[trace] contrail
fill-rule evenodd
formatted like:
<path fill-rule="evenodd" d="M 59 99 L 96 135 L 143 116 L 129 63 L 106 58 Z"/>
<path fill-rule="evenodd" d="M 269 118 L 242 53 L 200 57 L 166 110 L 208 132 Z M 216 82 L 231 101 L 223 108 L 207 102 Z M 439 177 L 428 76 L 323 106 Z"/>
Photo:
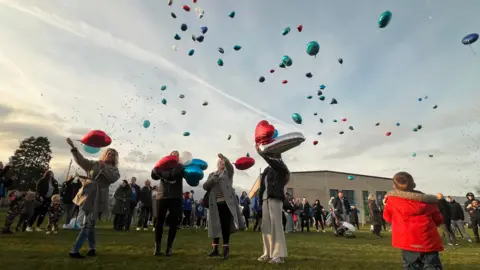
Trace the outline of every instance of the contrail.
<path fill-rule="evenodd" d="M 237 98 L 211 85 L 200 78 L 169 61 L 161 56 L 142 48 L 137 45 L 122 39 L 118 38 L 103 30 L 92 26 L 84 22 L 74 22 L 42 10 L 37 7 L 24 7 L 12 2 L 1 0 L 0 3 L 6 6 L 37 18 L 52 26 L 63 30 L 81 38 L 87 39 L 100 46 L 114 50 L 133 59 L 149 63 L 153 62 L 162 66 L 174 72 L 179 76 L 190 79 L 234 102 L 241 105 L 255 113 L 280 124 L 291 127 L 297 131 L 304 132 L 294 125 L 287 123 L 265 112 L 260 110 Z"/>

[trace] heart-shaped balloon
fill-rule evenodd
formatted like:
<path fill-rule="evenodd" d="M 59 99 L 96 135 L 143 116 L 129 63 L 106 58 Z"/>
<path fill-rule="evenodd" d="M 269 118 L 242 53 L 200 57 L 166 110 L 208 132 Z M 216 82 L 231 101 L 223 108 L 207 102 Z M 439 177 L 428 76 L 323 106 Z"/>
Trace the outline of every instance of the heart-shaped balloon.
<path fill-rule="evenodd" d="M 275 131 L 275 129 L 273 125 L 269 124 L 269 122 L 265 120 L 261 120 L 257 125 L 255 131 L 255 142 L 258 144 L 263 144 L 271 142 Z"/>
<path fill-rule="evenodd" d="M 179 163 L 179 159 L 177 156 L 169 155 L 170 156 L 166 156 L 157 162 L 153 167 L 159 171 L 161 171 L 168 170 L 173 168 Z"/>
<path fill-rule="evenodd" d="M 239 170 L 246 170 L 250 168 L 255 164 L 255 160 L 253 158 L 249 157 L 242 157 L 238 159 L 237 160 L 234 165 Z"/>
<path fill-rule="evenodd" d="M 109 146 L 112 142 L 112 140 L 104 131 L 98 130 L 93 130 L 84 135 L 81 141 L 83 144 L 92 147 L 96 148 L 100 148 Z"/>

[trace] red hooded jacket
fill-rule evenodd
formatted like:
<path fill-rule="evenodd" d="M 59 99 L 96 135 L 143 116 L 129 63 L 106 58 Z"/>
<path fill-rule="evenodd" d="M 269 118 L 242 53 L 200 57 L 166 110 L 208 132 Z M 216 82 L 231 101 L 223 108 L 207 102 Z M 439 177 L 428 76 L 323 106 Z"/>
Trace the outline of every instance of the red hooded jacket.
<path fill-rule="evenodd" d="M 395 190 L 387 193 L 388 200 L 384 210 L 383 216 L 386 221 L 391 224 L 392 232 L 392 246 L 404 250 L 416 252 L 434 252 L 443 250 L 443 244 L 437 228 L 442 222 L 442 216 L 437 205 L 437 198 L 432 195 L 428 195 L 417 191 L 409 192 Z"/>

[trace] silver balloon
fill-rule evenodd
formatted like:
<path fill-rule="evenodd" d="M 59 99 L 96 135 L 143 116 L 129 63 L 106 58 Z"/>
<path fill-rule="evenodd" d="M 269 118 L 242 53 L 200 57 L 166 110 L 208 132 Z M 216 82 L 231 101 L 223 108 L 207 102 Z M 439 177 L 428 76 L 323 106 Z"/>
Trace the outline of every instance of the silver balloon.
<path fill-rule="evenodd" d="M 262 145 L 259 146 L 259 152 L 262 153 L 273 153 L 280 154 L 292 149 L 296 147 L 305 141 L 305 138 L 303 134 L 299 132 L 291 132 L 293 133 L 289 133 L 281 135 L 274 139 L 271 143 Z"/>

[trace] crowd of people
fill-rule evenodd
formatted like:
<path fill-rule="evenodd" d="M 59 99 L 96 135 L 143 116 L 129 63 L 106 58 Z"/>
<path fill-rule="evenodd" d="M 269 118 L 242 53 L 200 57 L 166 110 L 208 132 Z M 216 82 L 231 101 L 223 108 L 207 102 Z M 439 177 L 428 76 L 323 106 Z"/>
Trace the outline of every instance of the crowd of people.
<path fill-rule="evenodd" d="M 37 182 L 35 191 L 14 190 L 7 193 L 6 189 L 15 183 L 16 177 L 10 173 L 10 167 L 0 163 L 0 195 L 7 195 L 10 203 L 2 233 L 9 234 L 15 231 L 42 231 L 42 223 L 47 217 L 46 234 L 58 234 L 60 225 L 67 229 L 73 223 L 81 229 L 69 255 L 73 258 L 85 258 L 79 252 L 84 242 L 88 241 L 88 256 L 96 256 L 95 227 L 97 221 L 103 218 L 111 222 L 115 231 L 129 231 L 132 226 L 138 231 L 148 230 L 151 225 L 154 232 L 154 256 L 171 256 L 177 230 L 183 228 L 196 228 L 208 230 L 208 235 L 212 240 L 212 249 L 208 256 L 230 258 L 230 235 L 240 230 L 248 230 L 250 221 L 253 221 L 253 231 L 262 232 L 264 254 L 257 260 L 276 264 L 283 263 L 288 254 L 285 238 L 285 233 L 310 231 L 313 226 L 318 232 L 326 232 L 326 227 L 332 227 L 335 234 L 341 224 L 346 222 L 359 229 L 359 212 L 348 200 L 341 191 L 329 201 L 327 209 L 316 199 L 312 205 L 306 198 L 298 199 L 283 191 L 289 180 L 290 172 L 279 154 L 261 155 L 269 165 L 262 173 L 259 191 L 250 199 L 244 191 L 238 198 L 233 187 L 234 167 L 223 154 L 218 154 L 217 170 L 209 174 L 203 185 L 206 194 L 201 200 L 194 200 L 192 192 L 183 192 L 183 165 L 179 164 L 168 170 L 153 168 L 151 178 L 159 184 L 152 186 L 151 181 L 147 179 L 143 187 L 138 186 L 135 176 L 129 182 L 123 179 L 113 195 L 109 195 L 109 186 L 119 180 L 118 154 L 115 149 L 107 148 L 97 161 L 87 160 L 80 153 L 71 140 L 67 139 L 75 162 L 86 172 L 86 176 L 72 175 L 60 186 L 52 171 L 47 171 Z M 371 193 L 368 198 L 368 207 L 372 233 L 380 237 L 382 229 L 386 231 L 386 224 L 391 224 L 392 245 L 402 250 L 404 269 L 424 269 L 414 267 L 441 267 L 439 252 L 444 249 L 439 231 L 444 235 L 449 245 L 457 246 L 457 233 L 469 242 L 473 242 L 465 227 L 464 210 L 470 215 L 469 225 L 472 229 L 476 242 L 480 243 L 478 229 L 480 221 L 480 207 L 472 192 L 467 194 L 467 200 L 463 206 L 449 196 L 445 197 L 440 193 L 436 196 L 424 194 L 416 190 L 413 176 L 403 172 L 395 175 L 393 179 L 395 189 L 387 193 L 383 201 L 378 202 Z M 166 249 L 162 254 L 163 228 L 168 226 Z M 169 155 L 178 156 L 178 152 L 174 151 Z M 59 223 L 65 215 L 65 224 Z M 17 225 L 13 227 L 14 221 L 18 217 Z M 220 250 L 220 237 L 223 241 Z"/>

